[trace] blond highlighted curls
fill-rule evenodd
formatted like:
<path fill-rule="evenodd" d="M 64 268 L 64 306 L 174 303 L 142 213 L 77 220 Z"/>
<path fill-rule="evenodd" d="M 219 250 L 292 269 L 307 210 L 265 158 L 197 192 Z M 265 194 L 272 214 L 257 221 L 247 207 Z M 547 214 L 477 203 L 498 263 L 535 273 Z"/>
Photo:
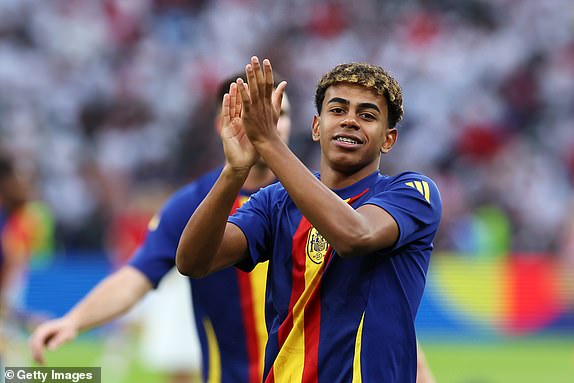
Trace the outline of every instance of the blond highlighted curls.
<path fill-rule="evenodd" d="M 327 88 L 336 84 L 353 84 L 361 86 L 374 91 L 379 95 L 384 96 L 387 102 L 388 114 L 388 122 L 389 128 L 394 128 L 398 122 L 402 119 L 404 113 L 401 89 L 397 81 L 379 66 L 363 63 L 347 63 L 338 65 L 322 77 L 317 86 L 315 97 L 315 104 L 318 114 L 321 114 L 322 106 Z"/>

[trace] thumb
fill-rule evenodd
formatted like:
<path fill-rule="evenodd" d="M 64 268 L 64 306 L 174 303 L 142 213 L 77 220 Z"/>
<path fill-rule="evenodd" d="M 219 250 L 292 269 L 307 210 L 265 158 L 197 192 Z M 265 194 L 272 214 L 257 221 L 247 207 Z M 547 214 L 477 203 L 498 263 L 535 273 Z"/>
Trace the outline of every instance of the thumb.
<path fill-rule="evenodd" d="M 276 111 L 280 111 L 283 98 L 285 90 L 287 86 L 287 82 L 286 81 L 282 81 L 277 87 L 274 92 L 272 97 L 272 101 L 273 105 L 276 110 Z"/>

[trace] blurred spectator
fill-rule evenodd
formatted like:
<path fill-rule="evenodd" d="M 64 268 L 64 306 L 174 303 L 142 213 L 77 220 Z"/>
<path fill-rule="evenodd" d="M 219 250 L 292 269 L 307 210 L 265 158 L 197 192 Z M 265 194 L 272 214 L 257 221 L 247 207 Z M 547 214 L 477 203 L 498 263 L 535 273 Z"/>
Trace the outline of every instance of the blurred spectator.
<path fill-rule="evenodd" d="M 200 174 L 219 160 L 213 154 L 219 142 L 205 138 L 197 119 L 219 80 L 253 54 L 269 56 L 289 81 L 289 92 L 300 117 L 312 112 L 313 78 L 341 61 L 368 61 L 388 67 L 404 86 L 406 113 L 400 146 L 396 147 L 384 172 L 392 173 L 407 169 L 420 170 L 438 179 L 440 189 L 457 199 L 436 240 L 444 250 L 511 249 L 523 252 L 556 251 L 562 242 L 559 229 L 570 219 L 566 207 L 574 190 L 574 136 L 571 132 L 574 119 L 574 8 L 572 1 L 488 0 L 457 1 L 447 0 L 388 2 L 370 0 L 354 3 L 339 0 L 285 1 L 241 0 L 164 0 L 83 2 L 75 0 L 36 1 L 0 0 L 0 135 L 22 166 L 38 170 L 42 197 L 49 202 L 57 221 L 59 246 L 66 248 L 105 248 L 105 228 L 137 194 L 162 182 L 168 190 L 175 187 L 174 180 L 185 180 Z M 309 138 L 309 123 L 295 116 L 293 147 L 312 168 L 317 164 L 317 150 Z M 503 230 L 496 243 L 487 244 L 478 237 Z"/>
<path fill-rule="evenodd" d="M 34 319 L 25 309 L 24 294 L 28 269 L 31 264 L 40 265 L 47 262 L 52 253 L 53 235 L 52 216 L 43 203 L 34 200 L 34 194 L 30 182 L 6 153 L 0 151 L 0 356 L 11 351 L 7 344 L 28 326 L 31 326 Z"/>

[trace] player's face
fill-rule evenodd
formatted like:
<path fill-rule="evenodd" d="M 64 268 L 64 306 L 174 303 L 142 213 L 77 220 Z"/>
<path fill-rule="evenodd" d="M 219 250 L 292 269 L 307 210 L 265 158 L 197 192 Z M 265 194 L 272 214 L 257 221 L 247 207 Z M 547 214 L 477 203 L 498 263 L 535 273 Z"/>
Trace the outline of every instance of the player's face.
<path fill-rule="evenodd" d="M 386 100 L 383 96 L 377 95 L 373 90 L 351 84 L 338 84 L 329 87 L 326 92 L 320 116 L 315 116 L 313 123 L 313 139 L 320 142 L 322 153 L 321 159 L 324 164 L 335 171 L 347 174 L 363 172 L 367 175 L 379 168 L 380 152 L 388 152 L 396 141 L 397 131 L 388 127 L 388 112 Z"/>

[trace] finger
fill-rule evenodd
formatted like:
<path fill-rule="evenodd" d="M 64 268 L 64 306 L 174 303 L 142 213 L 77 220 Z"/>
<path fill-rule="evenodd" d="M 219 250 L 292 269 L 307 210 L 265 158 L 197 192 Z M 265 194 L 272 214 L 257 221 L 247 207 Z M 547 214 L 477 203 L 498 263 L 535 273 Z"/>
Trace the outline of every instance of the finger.
<path fill-rule="evenodd" d="M 44 364 L 44 338 L 37 335 L 34 335 L 30 340 L 29 345 L 34 361 L 35 361 L 40 364 Z"/>
<path fill-rule="evenodd" d="M 282 81 L 277 87 L 273 93 L 273 100 L 272 98 L 273 105 L 276 111 L 280 112 L 281 111 L 282 101 L 286 87 L 287 87 L 287 83 L 286 81 Z"/>
<path fill-rule="evenodd" d="M 274 84 L 272 67 L 270 61 L 266 58 L 263 62 L 264 87 L 264 94 L 266 98 L 271 98 L 272 96 Z"/>
<path fill-rule="evenodd" d="M 259 95 L 257 81 L 254 69 L 252 64 L 251 63 L 246 65 L 246 72 L 247 82 L 249 86 L 249 91 L 251 101 L 252 100 L 258 98 Z"/>
<path fill-rule="evenodd" d="M 239 94 L 238 94 L 239 92 L 237 86 L 235 88 L 236 99 L 235 97 L 235 117 L 240 117 L 241 115 L 241 106 L 242 106 L 241 102 L 241 98 Z"/>
<path fill-rule="evenodd" d="M 265 82 L 264 75 L 262 70 L 261 65 L 257 56 L 253 56 L 251 59 L 251 64 L 254 72 L 255 78 L 257 82 L 258 94 L 263 95 L 261 96 L 266 96 L 265 89 Z"/>
<path fill-rule="evenodd" d="M 250 97 L 248 84 L 245 84 L 242 79 L 238 78 L 237 82 L 242 109 L 242 110 L 247 111 L 249 110 L 250 102 Z"/>
<path fill-rule="evenodd" d="M 223 97 L 222 104 L 222 120 L 224 124 L 228 122 L 230 119 L 230 95 L 226 92 Z"/>
<path fill-rule="evenodd" d="M 237 111 L 235 110 L 236 106 L 237 97 L 237 85 L 236 83 L 232 83 L 231 85 L 230 83 L 229 96 L 229 117 L 233 119 L 236 115 Z"/>
<path fill-rule="evenodd" d="M 37 330 L 32 336 L 29 342 L 30 347 L 32 352 L 33 359 L 40 364 L 44 364 L 44 356 L 45 346 L 52 336 L 54 335 L 52 329 L 44 327 Z"/>

